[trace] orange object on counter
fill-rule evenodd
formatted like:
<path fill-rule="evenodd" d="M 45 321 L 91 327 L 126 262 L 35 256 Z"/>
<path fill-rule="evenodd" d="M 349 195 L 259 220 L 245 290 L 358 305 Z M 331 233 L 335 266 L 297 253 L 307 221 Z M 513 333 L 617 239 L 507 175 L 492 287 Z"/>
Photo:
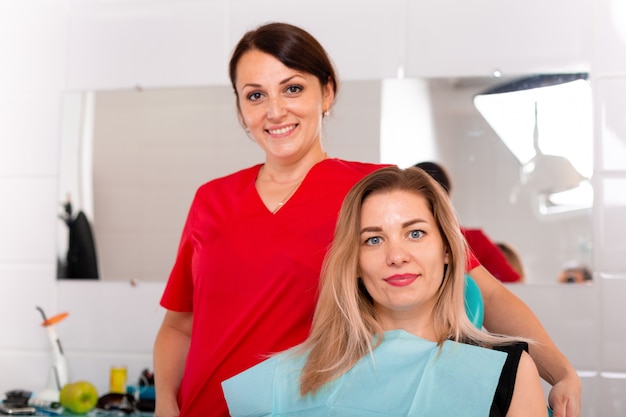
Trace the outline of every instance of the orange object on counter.
<path fill-rule="evenodd" d="M 56 315 L 50 318 L 49 318 L 42 322 L 42 326 L 45 327 L 55 324 L 61 321 L 66 318 L 69 314 L 65 312 Z"/>

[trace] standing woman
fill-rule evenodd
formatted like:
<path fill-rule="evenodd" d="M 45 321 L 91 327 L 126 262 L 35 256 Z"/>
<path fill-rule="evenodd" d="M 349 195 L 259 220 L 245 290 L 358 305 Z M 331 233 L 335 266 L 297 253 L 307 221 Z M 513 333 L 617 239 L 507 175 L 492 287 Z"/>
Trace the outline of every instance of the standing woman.
<path fill-rule="evenodd" d="M 349 189 L 362 178 L 382 166 L 328 158 L 323 148 L 321 134 L 323 121 L 333 104 L 338 84 L 331 62 L 322 46 L 308 32 L 289 24 L 271 23 L 246 33 L 234 49 L 229 69 L 240 119 L 244 128 L 265 153 L 265 162 L 209 182 L 199 188 L 192 203 L 182 235 L 176 260 L 161 301 L 166 313 L 155 342 L 154 361 L 156 384 L 156 417 L 229 416 L 220 383 L 261 361 L 269 354 L 286 349 L 304 341 L 308 335 L 317 296 L 321 264 L 331 241 L 340 206 Z M 573 368 L 556 347 L 528 307 L 479 266 L 470 270 L 485 297 L 485 324 L 491 331 L 525 336 L 538 341 L 540 348 L 530 350 L 544 379 L 555 386 L 551 405 L 565 417 L 579 417 L 580 382 Z"/>

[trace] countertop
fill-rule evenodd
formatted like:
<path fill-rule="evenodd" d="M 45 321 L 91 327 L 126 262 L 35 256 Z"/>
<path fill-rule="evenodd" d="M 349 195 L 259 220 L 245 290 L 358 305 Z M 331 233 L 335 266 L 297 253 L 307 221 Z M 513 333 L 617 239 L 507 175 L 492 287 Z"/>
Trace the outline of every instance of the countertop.
<path fill-rule="evenodd" d="M 39 410 L 34 414 L 8 413 L 0 412 L 0 416 L 9 415 L 18 415 L 41 416 L 70 417 L 154 417 L 153 412 L 147 412 L 135 411 L 131 413 L 126 413 L 122 411 L 118 410 L 111 411 L 98 409 L 95 409 L 86 414 L 75 414 L 68 412 L 59 413 L 51 411 Z"/>

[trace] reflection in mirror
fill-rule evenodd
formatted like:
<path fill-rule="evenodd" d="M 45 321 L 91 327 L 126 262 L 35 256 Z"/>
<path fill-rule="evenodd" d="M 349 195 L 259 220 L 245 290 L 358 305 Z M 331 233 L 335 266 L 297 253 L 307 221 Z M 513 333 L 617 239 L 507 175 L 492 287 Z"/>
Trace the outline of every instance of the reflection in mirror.
<path fill-rule="evenodd" d="M 453 184 L 451 196 L 462 226 L 471 229 L 480 229 L 496 243 L 504 243 L 514 249 L 522 262 L 526 283 L 532 284 L 557 283 L 562 266 L 573 261 L 591 266 L 592 249 L 591 228 L 591 211 L 587 199 L 584 206 L 556 215 L 555 211 L 541 212 L 537 203 L 537 190 L 532 187 L 551 183 L 555 178 L 551 175 L 534 177 L 535 184 L 528 182 L 522 193 L 519 189 L 524 171 L 522 161 L 514 154 L 505 141 L 476 108 L 473 98 L 483 92 L 525 77 L 497 78 L 468 77 L 429 79 L 425 87 L 428 95 L 426 106 L 423 97 L 417 99 L 407 96 L 383 104 L 382 120 L 392 120 L 382 125 L 382 145 L 384 161 L 410 166 L 417 162 L 430 161 L 438 162 L 446 168 Z M 513 117 L 517 142 L 533 150 L 534 130 L 534 102 L 526 115 L 514 110 L 502 112 Z M 591 146 L 591 109 L 585 113 L 578 110 L 567 115 L 566 124 L 587 126 L 579 130 L 588 135 L 581 137 L 582 146 Z M 552 142 L 558 144 L 544 152 L 559 156 L 567 155 L 571 135 L 569 128 L 558 131 L 540 132 L 540 136 L 554 135 Z M 411 86 L 416 80 L 393 80 L 383 83 L 383 97 L 400 97 L 407 89 L 422 90 L 422 84 Z M 591 174 L 592 158 L 590 150 L 582 152 L 585 177 Z M 393 143 L 406 131 L 411 132 L 413 143 L 406 140 L 400 147 Z M 410 107 L 415 115 L 406 121 L 394 116 Z M 525 128 L 519 126 L 519 119 L 531 120 Z M 550 121 L 543 119 L 543 126 Z"/>
<path fill-rule="evenodd" d="M 569 215 L 577 215 L 579 211 L 587 212 L 591 209 L 593 198 L 590 182 L 592 171 L 592 103 L 591 90 L 586 72 L 566 74 L 545 74 L 522 78 L 490 88 L 474 97 L 474 104 L 522 166 L 520 173 L 520 182 L 510 195 L 514 201 L 521 192 L 531 193 L 532 207 L 540 218 Z M 528 140 L 532 128 L 532 141 Z"/>
<path fill-rule="evenodd" d="M 263 153 L 245 134 L 237 119 L 231 87 L 209 87 L 160 89 L 136 91 L 104 91 L 66 94 L 64 101 L 59 204 L 64 204 L 70 197 L 75 211 L 82 210 L 93 225 L 100 277 L 105 280 L 166 280 L 172 265 L 189 205 L 198 186 L 209 180 L 263 161 Z M 363 153 L 363 131 L 380 140 L 381 161 L 407 166 L 426 160 L 437 160 L 449 169 L 455 184 L 452 199 L 463 226 L 482 228 L 493 240 L 507 243 L 515 248 L 522 260 L 527 283 L 556 283 L 562 265 L 573 260 L 589 263 L 591 256 L 591 220 L 588 212 L 546 221 L 533 212 L 529 195 L 521 192 L 515 202 L 510 199 L 512 191 L 519 183 L 522 164 L 474 106 L 473 96 L 502 80 L 479 78 L 345 82 L 342 86 L 335 110 L 325 125 L 324 140 L 330 156 L 379 163 L 376 155 Z M 58 254 L 61 261 L 67 254 L 67 228 L 60 220 Z M 399 94 L 406 96 L 408 90 L 418 103 L 406 103 L 392 97 Z M 352 116 L 355 108 L 372 116 L 365 118 Z M 344 144 L 339 153 L 333 141 Z M 532 144 L 532 127 L 526 138 Z M 400 147 L 399 137 L 407 136 Z"/>
<path fill-rule="evenodd" d="M 90 119 L 93 94 L 69 94 L 64 97 L 62 113 L 62 136 L 60 154 L 59 182 L 61 195 L 58 197 L 63 209 L 58 218 L 63 222 L 58 235 L 57 277 L 61 278 L 82 279 L 99 279 L 97 254 L 91 220 L 93 211 L 92 162 L 91 118 Z"/>
<path fill-rule="evenodd" d="M 165 280 L 173 263 L 187 211 L 197 187 L 206 181 L 260 161 L 262 154 L 245 136 L 236 117 L 232 89 L 225 87 L 211 87 L 67 93 L 64 98 L 64 122 L 59 202 L 71 200 L 75 211 L 84 211 L 93 226 L 101 280 Z M 61 226 L 58 257 L 62 260 L 67 250 L 66 230 Z"/>

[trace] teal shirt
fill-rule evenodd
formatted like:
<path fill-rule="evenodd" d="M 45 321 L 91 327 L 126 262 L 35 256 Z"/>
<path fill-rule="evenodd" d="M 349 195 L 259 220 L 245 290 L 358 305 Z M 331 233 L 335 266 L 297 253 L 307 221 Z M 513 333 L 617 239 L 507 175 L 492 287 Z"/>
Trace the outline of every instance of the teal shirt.
<path fill-rule="evenodd" d="M 300 373 L 307 355 L 297 355 L 290 351 L 277 355 L 223 382 L 222 385 L 231 417 L 289 416 L 324 417 L 398 417 L 403 416 L 454 417 L 488 417 L 501 372 L 507 356 L 504 352 L 448 341 L 440 351 L 436 343 L 422 339 L 403 330 L 385 331 L 383 342 L 373 351 L 373 358 L 367 355 L 341 377 L 328 383 L 313 395 L 300 396 Z"/>

